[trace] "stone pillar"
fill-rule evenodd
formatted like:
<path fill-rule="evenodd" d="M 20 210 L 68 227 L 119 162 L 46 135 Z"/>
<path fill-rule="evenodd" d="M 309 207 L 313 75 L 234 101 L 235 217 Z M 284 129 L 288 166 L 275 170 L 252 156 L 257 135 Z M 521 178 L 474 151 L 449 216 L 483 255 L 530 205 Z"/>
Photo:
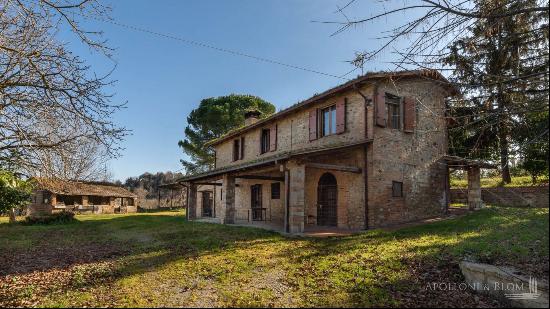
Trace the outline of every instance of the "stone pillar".
<path fill-rule="evenodd" d="M 481 195 L 480 174 L 480 167 L 468 167 L 468 206 L 470 210 L 474 210 L 481 209 L 483 206 Z"/>
<path fill-rule="evenodd" d="M 288 233 L 301 233 L 304 231 L 305 209 L 305 180 L 306 172 L 305 165 L 294 162 L 290 162 L 287 166 L 289 173 L 289 199 L 288 222 Z"/>
<path fill-rule="evenodd" d="M 192 220 L 197 218 L 196 212 L 197 206 L 197 187 L 194 183 L 190 183 L 188 189 L 189 190 L 188 195 L 188 210 L 187 208 L 188 214 L 188 220 Z"/>
<path fill-rule="evenodd" d="M 224 223 L 229 224 L 234 224 L 235 222 L 235 182 L 235 178 L 226 174 L 223 177 L 222 189 L 223 193 L 222 199 L 222 203 L 225 209 L 225 214 Z"/>
<path fill-rule="evenodd" d="M 84 206 L 88 206 L 88 196 L 82 196 L 82 205 Z"/>

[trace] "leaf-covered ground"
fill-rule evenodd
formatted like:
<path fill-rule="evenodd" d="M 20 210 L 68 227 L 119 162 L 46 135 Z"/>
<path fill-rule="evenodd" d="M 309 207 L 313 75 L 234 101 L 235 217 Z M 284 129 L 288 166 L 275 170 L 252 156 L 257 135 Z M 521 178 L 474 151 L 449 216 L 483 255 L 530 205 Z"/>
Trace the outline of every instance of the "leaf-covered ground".
<path fill-rule="evenodd" d="M 539 278 L 548 278 L 549 240 L 548 209 L 521 209 L 493 207 L 455 219 L 393 231 L 374 230 L 352 236 L 324 239 L 286 238 L 277 234 L 253 228 L 235 227 L 185 221 L 179 212 L 145 214 L 78 216 L 78 222 L 62 225 L 27 226 L 0 221 L 0 306 L 52 306 L 59 307 L 82 306 L 169 306 L 173 307 L 254 306 L 315 306 L 360 307 L 368 306 L 489 307 L 500 306 L 497 302 L 469 291 L 445 291 L 429 288 L 432 283 L 459 283 L 463 280 L 457 262 L 465 257 L 500 265 L 511 265 Z"/>

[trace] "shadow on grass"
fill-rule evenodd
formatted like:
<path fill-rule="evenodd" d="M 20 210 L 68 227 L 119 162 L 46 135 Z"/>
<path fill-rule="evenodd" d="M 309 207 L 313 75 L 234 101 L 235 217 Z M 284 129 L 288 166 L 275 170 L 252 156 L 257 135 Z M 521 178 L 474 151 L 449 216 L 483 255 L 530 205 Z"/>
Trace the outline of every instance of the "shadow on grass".
<path fill-rule="evenodd" d="M 515 266 L 540 278 L 548 278 L 548 210 L 532 210 L 491 208 L 456 219 L 407 228 L 391 232 L 376 230 L 353 236 L 327 239 L 308 239 L 299 251 L 289 247 L 279 253 L 281 257 L 287 257 L 295 267 L 291 269 L 288 283 L 303 287 L 303 298 L 310 298 L 313 306 L 394 306 L 398 300 L 400 305 L 413 306 L 423 305 L 428 306 L 476 305 L 473 291 L 434 291 L 426 288 L 428 284 L 438 282 L 462 284 L 463 280 L 457 263 L 466 256 L 481 262 Z M 336 286 L 345 293 L 340 297 L 331 291 Z M 494 305 L 491 299 L 484 299 L 486 306 Z"/>
<path fill-rule="evenodd" d="M 182 217 L 174 216 L 141 214 L 125 216 L 111 216 L 107 218 L 95 218 L 64 224 L 26 226 L 21 224 L 0 226 L 0 276 L 29 273 L 35 271 L 46 271 L 56 268 L 64 268 L 78 264 L 93 263 L 134 256 L 139 257 L 130 262 L 137 267 L 129 267 L 139 272 L 139 263 L 149 267 L 158 267 L 175 259 L 197 256 L 214 251 L 226 250 L 243 242 L 272 237 L 274 233 L 250 228 L 239 228 L 202 223 L 188 222 Z"/>
<path fill-rule="evenodd" d="M 84 217 L 83 221 L 66 225 L 36 226 L 0 225 L 0 275 L 26 274 L 32 271 L 70 267 L 74 265 L 117 260 L 113 273 L 108 282 L 85 281 L 86 288 L 107 284 L 115 280 L 159 269 L 175 261 L 184 259 L 197 260 L 204 257 L 196 275 L 208 281 L 224 271 L 245 272 L 243 279 L 256 272 L 246 265 L 234 271 L 227 263 L 248 263 L 247 254 L 259 264 L 264 263 L 264 257 L 276 261 L 276 267 L 284 271 L 284 283 L 293 288 L 296 297 L 306 302 L 302 305 L 317 306 L 393 306 L 397 304 L 412 306 L 420 304 L 435 306 L 450 301 L 446 306 L 457 304 L 476 305 L 463 299 L 474 299 L 468 292 L 445 295 L 424 289 L 426 283 L 433 281 L 456 282 L 461 280 L 457 264 L 460 258 L 469 255 L 477 258 L 498 261 L 503 258 L 514 263 L 523 263 L 530 257 L 538 261 L 548 256 L 548 210 L 535 210 L 490 208 L 456 219 L 407 228 L 391 232 L 375 230 L 352 236 L 325 239 L 309 238 L 284 238 L 276 233 L 254 228 L 229 226 L 185 221 L 184 217 L 159 214 L 147 214 L 101 217 Z M 256 252 L 259 256 L 254 258 L 255 250 L 263 250 L 269 253 Z"/>

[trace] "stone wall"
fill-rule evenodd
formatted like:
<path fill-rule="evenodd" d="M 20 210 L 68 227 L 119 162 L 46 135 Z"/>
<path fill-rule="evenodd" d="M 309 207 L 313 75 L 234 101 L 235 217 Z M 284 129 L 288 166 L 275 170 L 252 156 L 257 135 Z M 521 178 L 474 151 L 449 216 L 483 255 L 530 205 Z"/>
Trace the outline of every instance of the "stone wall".
<path fill-rule="evenodd" d="M 439 160 L 447 152 L 447 139 L 445 115 L 445 93 L 430 82 L 414 81 L 403 81 L 395 84 L 380 84 L 378 91 L 391 93 L 400 96 L 409 96 L 416 99 L 416 127 L 413 133 L 406 133 L 401 130 L 374 126 L 374 139 L 368 150 L 369 174 L 368 186 L 369 194 L 369 227 L 377 227 L 417 220 L 442 214 L 446 204 L 446 193 L 445 188 L 447 168 L 445 163 Z M 392 197 L 392 181 L 403 182 L 403 197 Z M 374 119 L 368 119 L 374 123 Z"/>
<path fill-rule="evenodd" d="M 486 188 L 481 189 L 482 201 L 487 204 L 492 204 L 505 206 L 526 207 L 540 207 L 549 208 L 549 186 L 531 186 L 529 187 L 508 187 Z M 451 189 L 451 203 L 467 203 L 467 189 Z"/>
<path fill-rule="evenodd" d="M 35 190 L 32 195 L 31 199 L 31 203 L 27 206 L 27 215 L 32 216 L 43 216 L 52 214 L 51 195 L 49 192 L 42 190 Z M 48 201 L 48 203 L 45 203 L 46 198 Z"/>
<path fill-rule="evenodd" d="M 517 308 L 548 308 L 549 305 L 548 286 L 547 278 L 527 278 L 514 268 L 508 267 L 502 267 L 486 264 L 463 261 L 459 265 L 462 272 L 465 278 L 466 283 L 460 287 L 472 289 L 480 293 L 489 294 L 505 303 L 506 305 Z"/>

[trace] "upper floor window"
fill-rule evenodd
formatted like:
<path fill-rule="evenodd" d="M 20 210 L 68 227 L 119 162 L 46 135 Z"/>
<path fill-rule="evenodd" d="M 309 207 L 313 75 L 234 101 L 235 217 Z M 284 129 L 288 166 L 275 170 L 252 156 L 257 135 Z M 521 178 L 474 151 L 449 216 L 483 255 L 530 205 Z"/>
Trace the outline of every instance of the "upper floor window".
<path fill-rule="evenodd" d="M 401 98 L 397 96 L 392 95 L 386 92 L 385 99 L 385 103 L 386 101 L 388 116 L 387 114 L 388 123 L 388 127 L 394 129 L 401 129 Z"/>
<path fill-rule="evenodd" d="M 233 143 L 233 161 L 237 161 L 237 160 L 241 159 L 241 144 L 239 139 L 235 139 Z"/>
<path fill-rule="evenodd" d="M 270 151 L 270 129 L 262 129 L 261 134 L 261 141 L 260 150 L 262 154 Z"/>
<path fill-rule="evenodd" d="M 335 134 L 337 133 L 336 126 L 337 128 L 336 113 L 336 106 L 334 105 L 323 109 L 321 109 L 321 124 L 322 130 L 321 132 L 322 136 L 326 136 L 330 135 Z"/>

